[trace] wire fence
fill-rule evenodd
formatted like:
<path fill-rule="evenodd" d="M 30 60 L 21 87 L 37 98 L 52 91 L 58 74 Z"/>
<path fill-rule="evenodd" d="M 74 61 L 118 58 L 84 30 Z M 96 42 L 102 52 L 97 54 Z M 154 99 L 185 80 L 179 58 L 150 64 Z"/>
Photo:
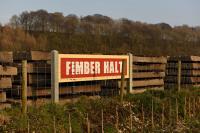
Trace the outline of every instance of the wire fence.
<path fill-rule="evenodd" d="M 199 57 L 195 56 L 191 56 L 163 57 L 143 57 L 133 56 L 132 68 L 129 69 L 132 71 L 132 87 L 133 85 L 132 93 L 145 92 L 143 91 L 153 89 L 157 90 L 161 90 L 174 88 L 178 88 L 178 66 L 179 68 L 178 61 L 181 61 L 180 71 L 180 84 L 182 88 L 193 87 L 198 87 L 200 82 L 200 62 Z M 34 51 L 29 52 L 17 52 L 11 56 L 9 51 L 8 53 L 3 52 L 4 58 L 1 57 L 0 67 L 1 71 L 0 81 L 1 83 L 0 89 L 1 95 L 7 95 L 7 99 L 21 99 L 22 68 L 22 64 L 21 63 L 23 59 L 27 60 L 27 94 L 28 98 L 33 100 L 39 98 L 49 98 L 51 95 L 51 66 L 50 53 L 46 52 Z M 88 94 L 93 95 L 119 95 L 120 81 L 118 80 L 104 80 L 102 81 L 87 81 L 79 82 L 63 83 L 59 84 L 59 92 L 61 96 L 66 95 Z M 128 84 L 126 87 L 128 88 Z M 10 59 L 13 58 L 13 60 Z"/>
<path fill-rule="evenodd" d="M 182 129 L 184 125 L 189 126 L 188 120 L 198 120 L 200 116 L 199 115 L 200 108 L 199 106 L 200 98 L 198 95 L 194 97 L 190 96 L 178 97 L 169 97 L 160 101 L 154 97 L 150 97 L 147 101 L 142 101 L 126 102 L 123 104 L 117 104 L 113 105 L 111 104 L 112 108 L 101 108 L 95 109 L 95 105 L 85 111 L 75 108 L 68 110 L 61 109 L 61 113 L 65 113 L 64 118 L 59 118 L 64 116 L 55 115 L 51 112 L 50 118 L 52 122 L 51 124 L 47 126 L 43 119 L 39 123 L 39 125 L 29 123 L 34 123 L 33 119 L 39 119 L 36 114 L 33 115 L 31 108 L 28 108 L 28 114 L 26 120 L 25 127 L 22 127 L 23 132 L 32 132 L 39 128 L 38 130 L 42 132 L 47 127 L 52 131 L 62 132 L 61 129 L 67 132 L 71 132 L 75 130 L 74 121 L 81 123 L 80 127 L 81 131 L 90 132 L 104 132 L 109 126 L 109 124 L 117 130 L 123 132 L 138 131 L 144 132 L 150 129 L 153 130 L 165 131 L 169 130 L 171 131 L 174 126 L 177 130 L 180 125 Z M 31 105 L 43 104 L 43 100 L 49 102 L 51 95 L 51 62 L 49 57 L 49 53 L 36 52 L 33 58 L 34 54 L 30 52 L 29 54 L 22 53 L 15 57 L 13 57 L 13 61 L 10 61 L 8 57 L 3 58 L 0 56 L 0 104 L 2 108 L 11 106 L 3 106 L 9 103 L 16 103 L 21 105 L 21 101 L 22 97 L 21 93 L 22 83 L 22 60 L 27 60 L 27 92 L 28 104 Z M 129 69 L 132 71 L 132 93 L 139 93 L 148 90 L 178 89 L 179 79 L 180 81 L 181 89 L 189 87 L 198 87 L 200 82 L 200 58 L 195 56 L 183 57 L 143 57 L 133 56 L 132 68 Z M 83 95 L 92 96 L 119 96 L 120 80 L 104 80 L 102 81 L 89 81 L 77 82 L 59 83 L 59 94 L 61 99 L 74 99 Z M 2 130 L 6 131 L 11 130 L 3 126 Z M 128 89 L 128 80 L 125 88 Z M 63 122 L 63 127 L 58 125 Z M 181 61 L 181 65 L 178 65 L 178 61 Z M 37 112 L 41 112 L 38 109 Z"/>
<path fill-rule="evenodd" d="M 15 132 L 55 132 L 65 132 L 69 133 L 76 132 L 98 133 L 107 132 L 175 132 L 198 131 L 199 129 L 198 124 L 192 126 L 192 122 L 197 121 L 197 124 L 200 117 L 199 110 L 200 112 L 200 97 L 190 97 L 187 96 L 179 98 L 181 97 L 168 98 L 160 101 L 154 97 L 148 97 L 149 102 L 143 99 L 131 101 L 127 101 L 122 104 L 105 99 L 104 103 L 100 105 L 94 105 L 90 108 L 94 101 L 88 102 L 87 100 L 79 102 L 79 104 L 64 108 L 58 106 L 54 106 L 47 108 L 39 108 L 36 112 L 29 110 L 29 112 L 23 119 L 23 123 L 21 126 L 16 122 L 20 119 L 14 119 L 12 124 L 5 126 L 2 123 L 2 131 Z M 83 107 L 79 108 L 81 103 L 86 104 L 83 111 Z M 41 115 L 47 115 L 45 117 Z M 49 108 L 54 108 L 53 110 Z M 98 104 L 97 102 L 94 103 Z"/>

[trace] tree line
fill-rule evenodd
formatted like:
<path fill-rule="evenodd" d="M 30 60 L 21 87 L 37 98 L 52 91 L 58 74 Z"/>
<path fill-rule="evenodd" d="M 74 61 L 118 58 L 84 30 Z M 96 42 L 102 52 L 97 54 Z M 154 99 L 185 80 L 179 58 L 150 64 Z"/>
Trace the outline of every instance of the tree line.
<path fill-rule="evenodd" d="M 147 55 L 151 56 L 164 55 L 200 55 L 200 51 L 198 50 L 200 47 L 200 27 L 190 27 L 186 25 L 178 26 L 173 27 L 166 23 L 150 24 L 134 21 L 124 18 L 116 20 L 104 15 L 98 14 L 90 15 L 81 17 L 71 14 L 64 16 L 63 13 L 59 12 L 50 13 L 44 10 L 38 10 L 36 11 L 25 11 L 18 15 L 12 16 L 9 23 L 5 26 L 0 26 L 0 50 L 40 50 L 49 51 L 53 49 L 56 49 L 64 53 L 91 53 L 114 54 L 122 54 L 130 52 L 136 55 Z"/>

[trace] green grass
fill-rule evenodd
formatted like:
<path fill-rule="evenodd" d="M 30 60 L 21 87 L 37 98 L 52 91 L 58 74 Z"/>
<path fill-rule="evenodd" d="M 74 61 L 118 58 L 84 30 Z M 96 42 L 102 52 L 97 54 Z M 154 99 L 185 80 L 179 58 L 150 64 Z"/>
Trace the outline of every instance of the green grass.
<path fill-rule="evenodd" d="M 129 94 L 124 97 L 124 102 L 122 105 L 119 101 L 119 97 L 108 97 L 92 100 L 85 97 L 81 97 L 79 101 L 75 103 L 69 103 L 64 105 L 46 104 L 42 106 L 38 107 L 28 107 L 28 113 L 25 115 L 21 113 L 21 109 L 17 106 L 10 109 L 1 110 L 0 114 L 5 116 L 10 120 L 0 126 L 0 132 L 11 132 L 13 131 L 22 133 L 26 133 L 29 125 L 30 131 L 35 131 L 41 133 L 53 133 L 54 127 L 54 119 L 55 117 L 56 129 L 57 132 L 68 132 L 69 128 L 69 114 L 70 114 L 73 133 L 86 132 L 87 127 L 86 124 L 86 119 L 87 113 L 91 124 L 91 132 L 101 131 L 101 109 L 104 113 L 104 129 L 106 133 L 113 133 L 117 132 L 115 127 L 116 117 L 116 107 L 118 107 L 119 121 L 120 123 L 119 128 L 124 131 L 128 131 L 129 127 L 130 105 L 127 103 L 131 103 L 132 107 L 131 108 L 134 113 L 134 127 L 133 131 L 137 132 L 141 131 L 141 125 L 142 116 L 141 112 L 142 108 L 142 104 L 145 114 L 145 121 L 143 130 L 151 132 L 155 131 L 161 131 L 161 122 L 162 106 L 164 103 L 165 109 L 165 127 L 170 126 L 166 129 L 168 133 L 176 130 L 176 99 L 178 100 L 179 118 L 180 122 L 188 128 L 181 129 L 184 131 L 196 131 L 200 130 L 200 116 L 199 112 L 200 110 L 196 110 L 196 116 L 189 118 L 188 115 L 184 122 L 184 105 L 185 97 L 193 99 L 196 98 L 197 100 L 200 96 L 200 91 L 198 88 L 183 90 L 179 93 L 173 90 L 171 91 L 148 91 L 144 93 L 135 95 Z M 154 115 L 155 129 L 151 130 L 151 118 L 152 98 L 154 105 Z M 169 109 L 171 105 L 171 116 L 169 119 Z M 173 124 L 169 126 L 170 118 Z M 192 105 L 192 99 L 191 102 Z"/>

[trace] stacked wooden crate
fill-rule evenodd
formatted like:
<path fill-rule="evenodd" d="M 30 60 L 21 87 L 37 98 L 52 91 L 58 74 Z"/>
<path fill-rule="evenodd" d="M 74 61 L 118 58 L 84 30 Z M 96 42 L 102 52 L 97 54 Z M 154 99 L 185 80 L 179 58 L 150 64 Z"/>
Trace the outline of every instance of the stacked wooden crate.
<path fill-rule="evenodd" d="M 17 68 L 13 66 L 13 53 L 11 52 L 0 52 L 0 102 L 5 102 L 6 100 L 6 92 L 10 90 L 11 88 L 12 90 L 12 80 L 14 75 L 17 75 Z"/>
<path fill-rule="evenodd" d="M 132 93 L 144 92 L 144 91 L 149 89 L 162 90 L 164 89 L 164 85 L 165 71 L 166 67 L 167 59 L 166 57 L 145 57 L 133 56 L 133 62 L 132 66 L 133 76 L 132 74 L 133 80 L 132 82 L 133 86 L 133 91 Z"/>
<path fill-rule="evenodd" d="M 181 62 L 181 87 L 200 87 L 200 57 L 198 56 L 176 56 L 172 57 L 169 57 L 168 60 L 166 75 L 165 83 L 165 87 L 169 89 L 172 88 L 177 88 L 177 83 L 178 65 L 178 60 L 182 61 Z"/>

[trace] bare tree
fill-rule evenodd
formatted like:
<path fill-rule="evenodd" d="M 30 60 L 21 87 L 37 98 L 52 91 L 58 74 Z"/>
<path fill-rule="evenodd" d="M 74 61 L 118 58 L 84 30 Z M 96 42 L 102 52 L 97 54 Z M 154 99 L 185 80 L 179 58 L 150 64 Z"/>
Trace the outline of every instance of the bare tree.
<path fill-rule="evenodd" d="M 13 15 L 10 20 L 10 21 L 9 25 L 13 28 L 15 29 L 20 26 L 19 17 L 17 15 Z"/>

